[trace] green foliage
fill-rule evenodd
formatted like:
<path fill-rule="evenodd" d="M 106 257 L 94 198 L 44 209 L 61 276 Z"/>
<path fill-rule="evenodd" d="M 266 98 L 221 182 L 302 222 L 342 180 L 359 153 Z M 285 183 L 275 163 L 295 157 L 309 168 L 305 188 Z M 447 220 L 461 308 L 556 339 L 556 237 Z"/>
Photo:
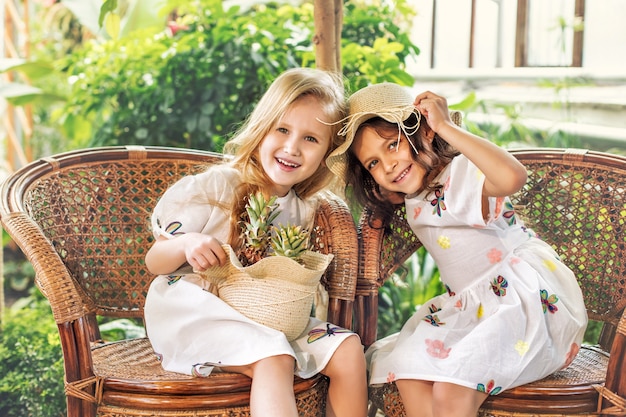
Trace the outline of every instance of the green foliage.
<path fill-rule="evenodd" d="M 29 297 L 19 300 L 6 313 L 0 341 L 0 415 L 10 417 L 53 417 L 65 415 L 66 408 L 63 387 L 64 374 L 59 336 L 47 301 L 33 288 Z"/>
<path fill-rule="evenodd" d="M 50 148 L 52 142 L 64 144 L 66 150 L 84 147 L 125 144 L 156 145 L 221 150 L 223 143 L 244 120 L 273 79 L 287 68 L 314 65 L 315 56 L 312 42 L 314 27 L 312 2 L 303 2 L 299 5 L 267 3 L 244 10 L 237 7 L 225 8 L 220 0 L 169 0 L 160 14 L 164 16 L 175 8 L 178 19 L 167 27 L 142 28 L 116 39 L 90 39 L 60 59 L 52 53 L 53 65 L 41 58 L 37 63 L 41 68 L 54 67 L 33 81 L 36 89 L 14 93 L 13 100 L 24 103 L 35 103 L 43 97 L 67 100 L 62 107 L 53 109 L 43 103 L 34 111 L 42 116 L 37 122 L 60 127 L 57 131 L 47 130 L 39 133 L 50 138 L 42 152 L 60 150 Z M 382 1 L 377 4 L 367 4 L 354 0 L 345 3 L 342 45 L 342 60 L 349 90 L 354 90 L 372 82 L 392 81 L 407 85 L 413 84 L 413 77 L 405 71 L 405 58 L 419 54 L 419 49 L 409 41 L 407 26 L 414 13 L 405 0 L 396 2 Z M 115 2 L 109 1 L 103 4 L 100 17 L 110 15 Z"/>
<path fill-rule="evenodd" d="M 378 318 L 378 339 L 399 331 L 404 324 L 415 312 L 418 307 L 431 298 L 444 292 L 445 288 L 439 279 L 439 272 L 433 260 L 421 246 L 391 278 L 386 281 L 379 291 Z"/>

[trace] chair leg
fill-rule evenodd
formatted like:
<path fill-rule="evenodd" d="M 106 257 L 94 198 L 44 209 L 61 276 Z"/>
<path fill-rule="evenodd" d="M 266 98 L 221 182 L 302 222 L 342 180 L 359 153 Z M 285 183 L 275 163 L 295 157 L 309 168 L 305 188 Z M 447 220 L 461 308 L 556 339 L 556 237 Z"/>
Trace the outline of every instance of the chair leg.
<path fill-rule="evenodd" d="M 378 411 L 378 407 L 372 403 L 371 402 L 368 411 L 368 417 L 374 417 L 377 415 Z"/>

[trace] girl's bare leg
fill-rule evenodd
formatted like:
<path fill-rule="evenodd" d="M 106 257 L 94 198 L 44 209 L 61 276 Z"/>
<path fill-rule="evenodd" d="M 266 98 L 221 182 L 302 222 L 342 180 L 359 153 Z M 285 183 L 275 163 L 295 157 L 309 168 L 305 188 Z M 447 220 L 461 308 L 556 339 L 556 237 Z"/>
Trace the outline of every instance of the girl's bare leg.
<path fill-rule="evenodd" d="M 476 417 L 476 416 L 481 405 L 488 395 L 477 390 L 450 383 L 440 382 L 431 383 L 427 381 L 409 380 L 397 380 L 396 384 L 401 395 L 406 412 L 407 417 Z"/>
<path fill-rule="evenodd" d="M 396 385 L 401 396 L 407 417 L 433 417 L 433 383 L 428 381 L 401 379 L 396 381 Z"/>
<path fill-rule="evenodd" d="M 334 354 L 322 373 L 330 378 L 326 408 L 326 417 L 367 417 L 367 405 L 368 401 L 366 367 L 362 344 L 358 337 L 348 337 L 341 344 Z"/>
<path fill-rule="evenodd" d="M 480 392 L 475 389 L 465 387 L 450 383 L 438 382 L 433 385 L 433 413 L 438 416 L 445 417 L 449 416 L 464 417 L 476 417 L 479 409 L 481 405 L 487 397 L 487 394 Z"/>
<path fill-rule="evenodd" d="M 294 369 L 295 359 L 287 354 L 265 358 L 250 365 L 233 367 L 223 367 L 225 371 L 242 373 L 252 378 L 250 401 L 250 407 L 251 415 L 255 417 L 298 417 L 293 386 L 294 380 Z"/>

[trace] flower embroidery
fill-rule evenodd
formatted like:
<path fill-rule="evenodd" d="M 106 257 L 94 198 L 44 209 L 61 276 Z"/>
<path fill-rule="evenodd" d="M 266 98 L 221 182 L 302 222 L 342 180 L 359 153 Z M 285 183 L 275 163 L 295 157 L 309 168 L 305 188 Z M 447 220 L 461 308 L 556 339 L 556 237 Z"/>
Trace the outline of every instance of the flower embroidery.
<path fill-rule="evenodd" d="M 480 383 L 478 384 L 477 389 L 480 392 L 486 393 L 489 395 L 496 395 L 503 389 L 500 387 L 495 387 L 495 383 L 494 380 L 490 380 L 486 386 L 484 384 Z"/>
<path fill-rule="evenodd" d="M 506 289 L 508 286 L 508 282 L 503 276 L 499 275 L 495 278 L 494 278 L 491 284 L 491 287 L 495 295 L 501 297 L 506 295 Z"/>
<path fill-rule="evenodd" d="M 554 313 L 559 310 L 555 304 L 558 301 L 558 297 L 554 294 L 549 295 L 546 289 L 540 290 L 541 300 L 543 308 L 543 312 L 546 313 L 548 310 L 550 313 Z"/>
<path fill-rule="evenodd" d="M 570 365 L 573 361 L 577 354 L 578 354 L 580 347 L 577 343 L 572 343 L 569 351 L 566 357 L 566 360 L 564 366 L 560 369 L 563 369 Z"/>
<path fill-rule="evenodd" d="M 476 316 L 479 320 L 484 314 L 484 309 L 482 303 L 480 303 L 477 309 Z"/>
<path fill-rule="evenodd" d="M 415 220 L 420 215 L 421 211 L 421 207 L 416 207 L 415 209 L 414 207 L 413 219 Z"/>
<path fill-rule="evenodd" d="M 549 271 L 554 272 L 556 269 L 556 265 L 553 261 L 549 259 L 542 260 L 544 265 Z"/>
<path fill-rule="evenodd" d="M 432 214 L 437 214 L 440 218 L 442 215 L 442 211 L 446 210 L 446 208 L 444 200 L 445 196 L 444 195 L 444 191 L 441 189 L 439 189 L 435 191 L 435 197 L 432 201 L 431 199 L 431 204 L 434 208 Z"/>
<path fill-rule="evenodd" d="M 523 356 L 528 352 L 529 348 L 529 344 L 526 342 L 522 340 L 518 340 L 516 343 L 514 348 L 520 356 Z"/>
<path fill-rule="evenodd" d="M 436 340 L 426 339 L 425 342 L 427 346 L 427 353 L 431 356 L 436 358 L 443 359 L 447 358 L 452 348 L 444 348 L 444 343 L 440 340 Z"/>
<path fill-rule="evenodd" d="M 387 378 L 387 383 L 391 383 L 395 381 L 396 378 L 394 373 L 393 372 L 389 372 Z"/>
<path fill-rule="evenodd" d="M 450 239 L 447 237 L 442 235 L 438 237 L 437 242 L 442 249 L 449 249 L 451 245 L 450 243 Z"/>
<path fill-rule="evenodd" d="M 502 259 L 502 252 L 496 248 L 492 248 L 487 254 L 487 258 L 488 258 L 490 263 L 493 264 L 499 263 Z"/>
<path fill-rule="evenodd" d="M 494 211 L 494 217 L 498 217 L 502 209 L 502 207 L 504 199 L 503 197 L 498 197 L 496 199 Z"/>

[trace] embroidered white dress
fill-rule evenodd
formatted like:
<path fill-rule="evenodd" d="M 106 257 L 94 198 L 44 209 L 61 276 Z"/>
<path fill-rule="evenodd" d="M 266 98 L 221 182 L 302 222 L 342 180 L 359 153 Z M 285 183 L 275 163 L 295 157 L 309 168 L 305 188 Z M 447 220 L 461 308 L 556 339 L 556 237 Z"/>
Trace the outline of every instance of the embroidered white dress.
<path fill-rule="evenodd" d="M 518 219 L 508 198 L 489 198 L 489 220 L 484 220 L 481 208 L 481 192 L 485 176 L 463 155 L 455 158 L 438 177 L 437 182 L 443 185 L 441 191 L 424 193 L 405 200 L 407 218 L 413 230 L 437 264 L 447 292 L 430 300 L 419 308 L 398 333 L 378 341 L 367 350 L 372 385 L 400 379 L 409 379 L 450 382 L 494 395 L 504 390 L 542 378 L 563 367 L 571 357 L 572 344 L 580 345 L 587 320 L 582 294 L 573 274 L 560 260 L 551 247 L 540 239 Z"/>
<path fill-rule="evenodd" d="M 146 299 L 144 315 L 148 337 L 165 370 L 200 376 L 208 376 L 215 367 L 245 365 L 270 356 L 285 354 L 293 356 L 296 360 L 295 374 L 303 378 L 310 378 L 324 368 L 344 338 L 357 335 L 333 324 L 310 318 L 308 326 L 296 340 L 289 343 L 283 333 L 252 321 L 231 307 L 208 290 L 209 284 L 195 273 L 176 276 L 157 276 L 151 284 Z M 228 165 L 217 165 L 198 175 L 183 178 L 166 191 L 155 207 L 152 218 L 152 226 L 155 237 L 162 235 L 171 238 L 178 234 L 190 232 L 200 232 L 211 235 L 223 242 L 227 242 L 230 220 L 227 212 L 209 202 L 221 201 L 228 207 L 233 197 L 233 190 L 241 181 L 239 172 Z M 313 218 L 315 207 L 312 202 L 299 199 L 293 191 L 277 200 L 281 212 L 275 223 L 302 225 L 308 227 Z"/>

